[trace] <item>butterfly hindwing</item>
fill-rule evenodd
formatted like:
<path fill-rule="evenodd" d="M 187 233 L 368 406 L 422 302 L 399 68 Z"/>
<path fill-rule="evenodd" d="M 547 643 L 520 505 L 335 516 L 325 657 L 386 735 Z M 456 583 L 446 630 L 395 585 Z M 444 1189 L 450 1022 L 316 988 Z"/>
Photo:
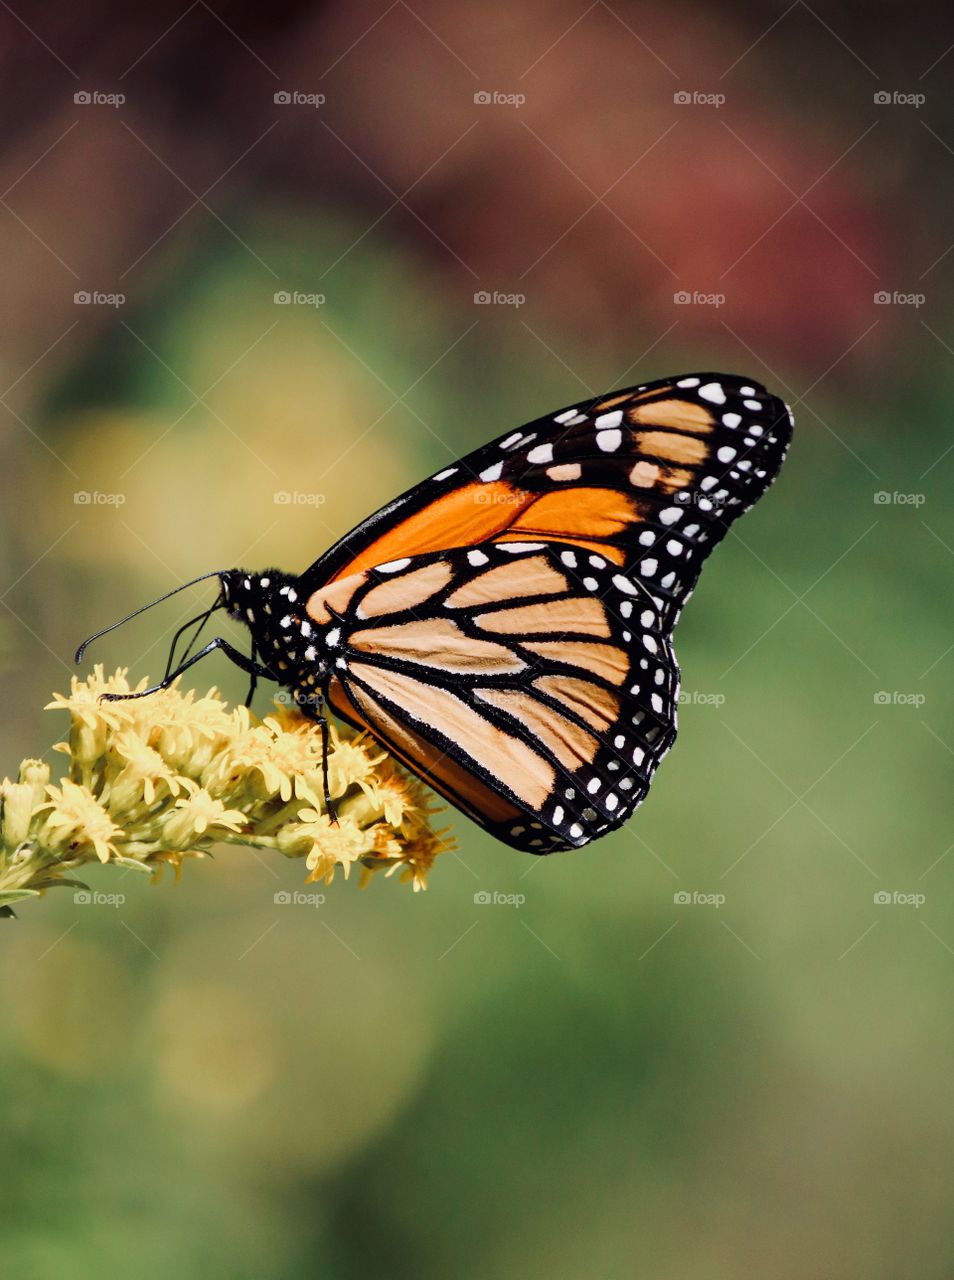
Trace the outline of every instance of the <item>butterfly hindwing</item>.
<path fill-rule="evenodd" d="M 509 541 L 410 558 L 352 576 L 336 607 L 335 666 L 329 697 L 339 715 L 372 732 L 458 806 L 508 844 L 537 854 L 577 846 L 622 824 L 646 793 L 653 771 L 674 738 L 678 671 L 660 612 L 648 591 L 605 557 L 575 547 Z M 317 621 L 334 586 L 311 597 L 308 610 Z"/>

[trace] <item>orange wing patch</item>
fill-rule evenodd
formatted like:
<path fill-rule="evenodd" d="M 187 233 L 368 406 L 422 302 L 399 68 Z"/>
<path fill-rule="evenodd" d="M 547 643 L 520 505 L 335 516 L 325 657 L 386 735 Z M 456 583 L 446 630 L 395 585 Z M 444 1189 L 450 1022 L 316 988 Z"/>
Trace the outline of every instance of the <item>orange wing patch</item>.
<path fill-rule="evenodd" d="M 492 641 L 476 640 L 467 636 L 450 619 L 428 619 L 408 623 L 367 628 L 354 632 L 349 638 L 349 647 L 365 653 L 417 663 L 437 670 L 461 674 L 488 673 L 518 673 L 527 665 L 506 646 Z"/>
<path fill-rule="evenodd" d="M 615 685 L 621 685 L 629 670 L 629 661 L 625 653 L 614 645 L 569 640 L 525 642 L 524 648 L 550 660 L 571 664 L 600 677 Z"/>
<path fill-rule="evenodd" d="M 550 795 L 555 779 L 554 769 L 546 760 L 521 740 L 506 733 L 485 719 L 454 694 L 437 686 L 425 684 L 411 676 L 378 668 L 365 663 L 353 662 L 350 671 L 375 694 L 379 694 L 431 727 L 455 745 L 532 808 L 539 809 Z"/>
<path fill-rule="evenodd" d="M 706 441 L 695 436 L 676 433 L 647 431 L 635 433 L 634 439 L 639 451 L 671 463 L 697 465 L 703 462 L 708 457 L 710 450 Z"/>
<path fill-rule="evenodd" d="M 564 676 L 548 675 L 534 680 L 534 686 L 567 706 L 599 731 L 605 731 L 617 720 L 619 713 L 619 699 L 613 694 L 587 680 Z"/>
<path fill-rule="evenodd" d="M 545 494 L 521 511 L 509 526 L 509 533 L 516 535 L 535 535 L 560 539 L 574 538 L 600 540 L 622 533 L 633 523 L 641 521 L 640 513 L 630 498 L 617 489 L 590 487 L 572 487 Z"/>
<path fill-rule="evenodd" d="M 305 610 L 312 619 L 322 625 L 330 624 L 333 616 L 329 611 L 329 607 L 339 613 L 344 612 L 356 590 L 366 582 L 367 574 L 357 573 L 344 578 L 339 578 L 312 593 L 305 604 Z"/>
<path fill-rule="evenodd" d="M 662 426 L 693 433 L 707 434 L 713 430 L 715 424 L 712 414 L 702 405 L 688 400 L 672 399 L 634 406 L 626 415 L 631 424 L 639 426 Z"/>
<path fill-rule="evenodd" d="M 493 789 L 486 786 L 471 773 L 451 760 L 438 749 L 425 741 L 395 719 L 379 702 L 364 691 L 352 685 L 346 690 L 336 678 L 329 687 L 329 698 L 334 708 L 343 718 L 359 725 L 386 742 L 394 755 L 410 768 L 420 774 L 441 794 L 483 826 L 488 819 L 501 824 L 509 823 L 521 816 L 521 810 Z"/>
<path fill-rule="evenodd" d="M 525 556 L 481 573 L 459 588 L 447 598 L 446 604 L 454 609 L 484 605 L 525 596 L 541 596 L 565 593 L 568 589 L 567 579 L 552 567 L 543 556 Z"/>
<path fill-rule="evenodd" d="M 338 572 L 336 579 L 408 556 L 417 556 L 451 547 L 472 545 L 490 539 L 510 526 L 515 515 L 533 500 L 533 495 L 502 481 L 471 483 L 437 498 L 416 514 L 410 516 L 384 534 Z"/>
<path fill-rule="evenodd" d="M 505 608 L 478 615 L 474 622 L 484 630 L 504 634 L 543 634 L 574 633 L 607 638 L 612 634 L 604 607 L 600 601 L 591 597 L 564 597 L 543 603 Z"/>
<path fill-rule="evenodd" d="M 438 560 L 413 571 L 389 579 L 372 588 L 359 604 L 359 616 L 370 618 L 418 607 L 448 584 L 452 576 L 452 570 L 448 562 Z"/>
<path fill-rule="evenodd" d="M 599 748 L 599 740 L 592 734 L 576 725 L 526 692 L 510 690 L 484 688 L 475 690 L 477 697 L 510 715 L 544 745 L 565 768 L 574 771 L 582 764 L 592 762 Z"/>

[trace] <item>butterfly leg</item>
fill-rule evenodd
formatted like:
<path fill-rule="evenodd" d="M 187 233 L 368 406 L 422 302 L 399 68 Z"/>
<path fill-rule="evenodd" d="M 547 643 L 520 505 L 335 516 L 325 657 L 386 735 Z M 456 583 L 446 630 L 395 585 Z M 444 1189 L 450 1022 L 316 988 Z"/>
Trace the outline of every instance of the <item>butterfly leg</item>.
<path fill-rule="evenodd" d="M 328 778 L 329 733 L 327 716 L 323 707 L 318 720 L 322 737 L 322 771 L 325 807 L 331 821 L 334 825 L 338 824 L 336 809 L 330 794 Z"/>
<path fill-rule="evenodd" d="M 256 661 L 247 657 L 222 637 L 216 637 L 165 677 L 157 684 L 147 689 L 129 693 L 107 693 L 100 695 L 101 699 L 116 701 L 144 697 L 169 687 L 178 677 L 195 664 L 216 650 L 220 650 L 236 665 L 253 676 L 272 679 L 276 678 L 270 670 Z"/>
<path fill-rule="evenodd" d="M 253 669 L 250 674 L 250 681 L 248 693 L 244 704 L 247 708 L 250 707 L 257 687 L 258 673 Z M 250 657 L 251 662 L 254 663 L 256 655 L 256 647 L 253 639 Z"/>

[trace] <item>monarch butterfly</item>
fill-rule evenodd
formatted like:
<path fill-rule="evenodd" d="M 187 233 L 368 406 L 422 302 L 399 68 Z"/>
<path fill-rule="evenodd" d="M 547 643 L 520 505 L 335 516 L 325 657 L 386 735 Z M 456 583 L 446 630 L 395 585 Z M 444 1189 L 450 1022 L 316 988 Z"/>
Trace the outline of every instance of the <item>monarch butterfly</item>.
<path fill-rule="evenodd" d="M 439 471 L 366 519 L 298 576 L 279 571 L 215 570 L 220 592 L 210 608 L 178 629 L 162 682 L 135 697 L 158 690 L 217 648 L 253 677 L 273 679 L 291 691 L 302 710 L 321 724 L 327 749 L 326 705 L 348 724 L 367 731 L 464 813 L 513 848 L 539 855 L 580 846 L 622 824 L 646 795 L 655 769 L 675 739 L 679 671 L 671 640 L 675 622 L 697 579 L 703 561 L 735 519 L 759 500 L 781 468 L 792 434 L 791 410 L 754 381 L 732 375 L 704 373 L 662 380 L 596 397 L 535 420 Z M 219 608 L 247 626 L 253 643 L 249 657 L 218 636 L 189 657 L 204 622 Z M 178 639 L 192 623 L 200 624 L 178 666 L 173 667 Z"/>

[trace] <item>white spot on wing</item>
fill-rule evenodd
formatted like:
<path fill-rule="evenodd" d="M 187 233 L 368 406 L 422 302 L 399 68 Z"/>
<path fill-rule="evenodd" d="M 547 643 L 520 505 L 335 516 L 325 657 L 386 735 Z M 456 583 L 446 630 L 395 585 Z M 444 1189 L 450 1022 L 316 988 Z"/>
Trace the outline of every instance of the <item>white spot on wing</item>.
<path fill-rule="evenodd" d="M 623 422 L 623 411 L 618 409 L 598 416 L 594 419 L 594 425 L 598 430 L 617 427 Z"/>
<path fill-rule="evenodd" d="M 553 458 L 553 446 L 549 443 L 545 443 L 537 446 L 529 451 L 527 455 L 527 461 L 532 464 L 543 464 L 552 462 Z"/>
<path fill-rule="evenodd" d="M 503 468 L 503 462 L 501 461 L 489 467 L 480 473 L 479 478 L 483 481 L 488 482 L 500 479 Z"/>
<path fill-rule="evenodd" d="M 597 432 L 596 439 L 596 443 L 601 450 L 607 452 L 614 452 L 619 448 L 622 441 L 622 434 L 620 430 L 616 429 L 611 429 Z"/>
<path fill-rule="evenodd" d="M 698 393 L 699 397 L 713 403 L 720 405 L 726 403 L 726 396 L 723 387 L 718 382 L 712 382 L 700 387 Z"/>
<path fill-rule="evenodd" d="M 410 563 L 410 558 L 404 558 L 388 562 L 377 566 L 378 572 L 391 573 L 399 571 L 407 567 Z"/>

